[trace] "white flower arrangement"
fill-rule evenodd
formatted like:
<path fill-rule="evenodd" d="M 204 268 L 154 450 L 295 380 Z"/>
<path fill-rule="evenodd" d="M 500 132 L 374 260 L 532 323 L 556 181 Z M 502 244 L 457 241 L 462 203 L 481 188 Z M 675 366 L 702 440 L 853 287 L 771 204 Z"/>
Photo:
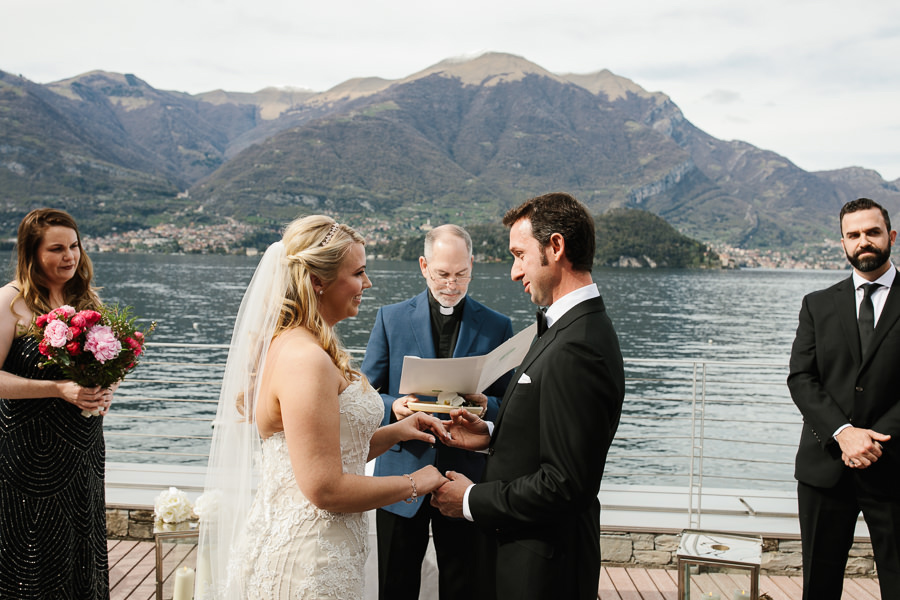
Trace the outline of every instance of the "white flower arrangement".
<path fill-rule="evenodd" d="M 221 495 L 221 491 L 216 489 L 204 493 L 199 496 L 196 501 L 193 508 L 193 512 L 196 517 L 208 521 L 212 521 L 216 519 L 219 508 Z"/>
<path fill-rule="evenodd" d="M 154 532 L 175 531 L 185 531 L 191 528 L 190 521 L 194 514 L 193 508 L 185 492 L 175 487 L 171 487 L 159 494 L 156 498 L 154 504 Z"/>

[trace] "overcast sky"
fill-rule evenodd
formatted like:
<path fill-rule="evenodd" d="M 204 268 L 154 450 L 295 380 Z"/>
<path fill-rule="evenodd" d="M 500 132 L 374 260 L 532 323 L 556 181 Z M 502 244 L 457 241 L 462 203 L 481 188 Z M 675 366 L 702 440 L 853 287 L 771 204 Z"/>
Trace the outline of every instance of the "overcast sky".
<path fill-rule="evenodd" d="M 719 139 L 739 139 L 783 155 L 808 171 L 860 166 L 876 170 L 887 180 L 900 179 L 900 1 L 874 0 L 853 3 L 842 0 L 680 0 L 542 0 L 458 0 L 454 2 L 347 0 L 26 0 L 4 0 L 0 36 L 0 69 L 44 84 L 94 70 L 133 73 L 156 88 L 196 93 L 217 89 L 251 92 L 269 86 L 288 86 L 323 91 L 353 77 L 402 78 L 447 58 L 490 50 L 520 55 L 554 73 L 591 73 L 605 68 L 650 90 L 666 92 L 696 126 Z"/>

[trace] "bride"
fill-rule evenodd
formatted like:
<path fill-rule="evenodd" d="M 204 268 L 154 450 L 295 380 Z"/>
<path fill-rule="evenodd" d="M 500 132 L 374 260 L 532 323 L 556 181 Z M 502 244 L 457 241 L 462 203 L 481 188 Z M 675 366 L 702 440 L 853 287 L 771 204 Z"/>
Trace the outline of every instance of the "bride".
<path fill-rule="evenodd" d="M 366 273 L 364 240 L 356 231 L 325 216 L 307 216 L 288 225 L 281 242 L 273 244 L 264 255 L 245 294 L 237 316 L 215 423 L 200 524 L 196 597 L 201 598 L 342 598 L 362 598 L 368 534 L 367 510 L 402 500 L 413 502 L 447 481 L 432 465 L 402 476 L 366 477 L 364 464 L 400 441 L 414 439 L 434 443 L 436 435 L 448 435 L 437 418 L 423 414 L 379 428 L 383 413 L 382 399 L 354 367 L 332 328 L 338 321 L 357 315 L 363 292 L 372 285 Z"/>

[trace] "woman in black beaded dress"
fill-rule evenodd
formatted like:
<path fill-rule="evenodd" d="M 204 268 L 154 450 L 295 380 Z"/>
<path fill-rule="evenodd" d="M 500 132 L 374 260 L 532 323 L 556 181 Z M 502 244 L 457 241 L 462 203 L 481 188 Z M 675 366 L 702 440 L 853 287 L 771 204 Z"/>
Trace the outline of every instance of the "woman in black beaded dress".
<path fill-rule="evenodd" d="M 0 598 L 97 600 L 109 598 L 104 486 L 105 452 L 102 423 L 113 396 L 111 390 L 84 388 L 63 378 L 54 367 L 40 368 L 41 358 L 36 340 L 29 334 L 33 318 L 65 304 L 79 310 L 99 307 L 100 301 L 91 286 L 93 273 L 90 260 L 84 254 L 76 223 L 68 213 L 52 209 L 37 209 L 28 214 L 19 225 L 17 245 L 18 253 L 15 280 L 0 288 L 0 430 Z M 82 409 L 99 412 L 99 416 L 82 417 Z"/>

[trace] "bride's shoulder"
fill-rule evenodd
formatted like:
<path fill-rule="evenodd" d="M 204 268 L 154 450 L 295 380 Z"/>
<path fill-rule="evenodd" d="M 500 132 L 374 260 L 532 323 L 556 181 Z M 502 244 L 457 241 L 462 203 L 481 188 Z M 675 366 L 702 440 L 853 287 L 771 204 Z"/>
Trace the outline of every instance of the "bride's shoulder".
<path fill-rule="evenodd" d="M 333 364 L 327 352 L 323 349 L 314 335 L 304 328 L 294 328 L 279 335 L 272 343 L 271 349 L 281 358 L 294 362 L 299 365 L 318 367 L 323 363 Z"/>

